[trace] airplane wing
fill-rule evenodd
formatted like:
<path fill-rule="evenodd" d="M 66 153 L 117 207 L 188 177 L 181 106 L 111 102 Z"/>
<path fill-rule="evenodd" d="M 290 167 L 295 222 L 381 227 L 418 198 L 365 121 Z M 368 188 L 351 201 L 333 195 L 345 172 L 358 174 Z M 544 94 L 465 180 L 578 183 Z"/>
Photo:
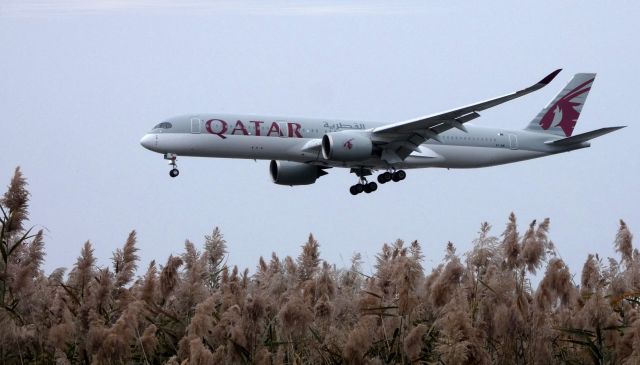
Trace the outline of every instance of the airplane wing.
<path fill-rule="evenodd" d="M 401 162 L 414 151 L 419 151 L 419 146 L 427 140 L 431 139 L 441 142 L 438 135 L 454 127 L 466 132 L 463 124 L 480 116 L 478 112 L 498 105 L 533 92 L 549 84 L 562 69 L 554 71 L 535 84 L 519 91 L 474 104 L 436 114 L 413 119 L 376 128 L 372 130 L 371 139 L 383 149 L 382 159 L 390 163 L 396 163 Z"/>

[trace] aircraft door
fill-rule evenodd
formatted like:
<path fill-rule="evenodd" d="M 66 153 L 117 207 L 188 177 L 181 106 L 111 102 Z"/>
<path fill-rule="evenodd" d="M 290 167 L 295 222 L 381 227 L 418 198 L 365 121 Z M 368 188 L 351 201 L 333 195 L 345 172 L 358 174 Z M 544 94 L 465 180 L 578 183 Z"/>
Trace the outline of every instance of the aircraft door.
<path fill-rule="evenodd" d="M 517 136 L 510 133 L 509 138 L 510 149 L 515 150 L 519 149 L 518 148 L 518 143 Z"/>
<path fill-rule="evenodd" d="M 196 134 L 201 133 L 201 120 L 198 118 L 191 118 L 191 133 L 192 133 Z"/>

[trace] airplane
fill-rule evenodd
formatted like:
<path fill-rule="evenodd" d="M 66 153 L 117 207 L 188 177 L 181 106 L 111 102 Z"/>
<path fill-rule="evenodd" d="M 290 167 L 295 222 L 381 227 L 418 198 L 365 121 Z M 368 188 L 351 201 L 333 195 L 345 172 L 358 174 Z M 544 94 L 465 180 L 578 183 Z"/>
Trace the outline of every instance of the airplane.
<path fill-rule="evenodd" d="M 510 163 L 572 151 L 590 146 L 590 140 L 625 127 L 607 127 L 575 135 L 573 131 L 596 75 L 592 73 L 577 73 L 568 83 L 522 130 L 510 130 L 466 124 L 480 116 L 479 112 L 536 91 L 550 83 L 562 69 L 557 69 L 533 85 L 513 93 L 439 113 L 399 122 L 377 123 L 353 120 L 320 119 L 227 114 L 192 114 L 174 117 L 161 122 L 142 138 L 140 143 L 146 149 L 163 154 L 171 167 L 170 177 L 178 177 L 177 156 L 187 156 L 270 160 L 269 171 L 274 184 L 294 186 L 313 184 L 320 177 L 327 174 L 327 169 L 340 167 L 347 168 L 359 179 L 349 190 L 352 195 L 375 192 L 379 184 L 366 178 L 376 171 L 382 172 L 377 176 L 378 183 L 398 182 L 406 178 L 405 169 L 434 167 L 445 168 L 478 168 Z"/>

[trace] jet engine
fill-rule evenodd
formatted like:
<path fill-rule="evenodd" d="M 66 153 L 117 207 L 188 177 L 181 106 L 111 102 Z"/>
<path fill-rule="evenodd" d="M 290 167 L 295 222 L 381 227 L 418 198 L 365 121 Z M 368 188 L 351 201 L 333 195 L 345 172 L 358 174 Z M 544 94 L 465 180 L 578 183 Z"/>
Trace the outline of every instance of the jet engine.
<path fill-rule="evenodd" d="M 335 132 L 325 134 L 322 139 L 322 153 L 324 158 L 328 160 L 345 161 L 359 161 L 367 159 L 372 156 L 373 145 L 371 139 L 360 133 L 346 132 Z"/>
<path fill-rule="evenodd" d="M 319 177 L 328 174 L 321 167 L 297 162 L 274 160 L 270 161 L 270 174 L 275 184 L 292 186 L 297 185 L 306 185 L 313 184 Z"/>

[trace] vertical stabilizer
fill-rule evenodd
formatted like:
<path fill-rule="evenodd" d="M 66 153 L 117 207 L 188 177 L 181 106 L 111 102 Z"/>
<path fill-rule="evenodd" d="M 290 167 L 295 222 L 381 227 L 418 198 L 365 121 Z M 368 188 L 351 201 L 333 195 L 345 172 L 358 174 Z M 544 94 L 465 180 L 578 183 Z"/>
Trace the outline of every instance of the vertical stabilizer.
<path fill-rule="evenodd" d="M 526 129 L 537 132 L 548 133 L 565 137 L 571 136 L 596 75 L 595 73 L 580 73 L 575 75 L 569 83 L 563 89 L 530 123 Z"/>

